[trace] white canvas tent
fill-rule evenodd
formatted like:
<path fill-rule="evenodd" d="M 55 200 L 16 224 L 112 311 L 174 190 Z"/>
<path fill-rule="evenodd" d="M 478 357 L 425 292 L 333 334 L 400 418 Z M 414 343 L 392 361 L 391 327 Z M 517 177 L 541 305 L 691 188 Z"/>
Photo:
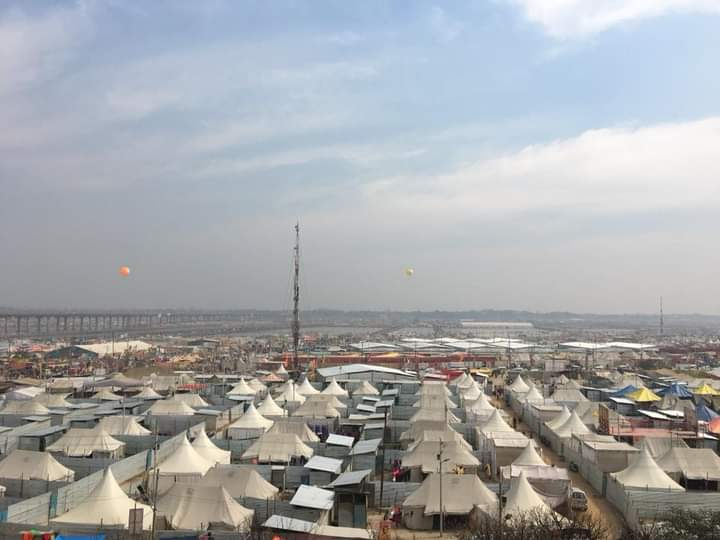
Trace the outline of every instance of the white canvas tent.
<path fill-rule="evenodd" d="M 293 416 L 308 418 L 336 418 L 341 416 L 340 412 L 336 409 L 327 401 L 314 401 L 308 400 L 297 409 L 294 411 Z"/>
<path fill-rule="evenodd" d="M 426 442 L 456 442 L 470 451 L 472 451 L 472 446 L 464 439 L 463 435 L 446 425 L 446 429 L 442 430 L 424 430 L 408 447 L 407 451 L 412 451 L 419 443 Z"/>
<path fill-rule="evenodd" d="M 574 411 L 573 411 L 565 422 L 556 428 L 552 429 L 552 432 L 559 438 L 569 438 L 573 435 L 581 435 L 590 433 L 590 429 L 586 426 Z"/>
<path fill-rule="evenodd" d="M 289 386 L 278 395 L 275 399 L 276 403 L 281 405 L 285 405 L 289 403 L 297 403 L 301 404 L 305 403 L 307 398 L 303 395 L 298 392 L 296 387 L 293 382 L 289 379 Z"/>
<path fill-rule="evenodd" d="M 521 472 L 517 477 L 512 478 L 511 482 L 511 486 L 506 496 L 506 502 L 502 511 L 503 516 L 510 515 L 512 519 L 523 515 L 536 513 L 547 514 L 554 514 L 553 510 L 533 488 L 526 477 L 525 472 Z"/>
<path fill-rule="evenodd" d="M 201 408 L 206 407 L 209 405 L 199 394 L 193 393 L 176 393 L 171 399 L 175 401 L 181 402 L 193 408 Z"/>
<path fill-rule="evenodd" d="M 473 401 L 479 398 L 483 391 L 479 384 L 474 379 L 472 383 L 469 387 L 461 389 L 459 393 L 462 397 L 464 403 Z"/>
<path fill-rule="evenodd" d="M 34 397 L 33 401 L 42 405 L 45 407 L 55 409 L 65 409 L 71 407 L 71 404 L 66 400 L 67 394 L 45 393 L 41 393 Z"/>
<path fill-rule="evenodd" d="M 321 392 L 312 386 L 307 378 L 305 378 L 302 383 L 296 386 L 296 392 L 306 397 L 312 395 L 318 394 Z"/>
<path fill-rule="evenodd" d="M 433 472 L 439 472 L 440 466 L 438 455 L 442 452 L 443 470 L 449 472 L 459 468 L 476 467 L 480 465 L 479 460 L 463 445 L 455 441 L 442 443 L 433 441 L 421 442 L 414 446 L 412 450 L 405 453 L 402 458 L 402 466 L 405 468 L 419 468 L 421 472 L 425 474 Z M 440 449 L 442 445 L 442 451 Z"/>
<path fill-rule="evenodd" d="M 380 394 L 380 393 L 370 382 L 366 381 L 362 381 L 361 383 L 352 393 L 353 396 L 376 396 Z"/>
<path fill-rule="evenodd" d="M 348 397 L 348 392 L 345 390 L 337 383 L 335 378 L 333 377 L 330 382 L 328 386 L 322 390 L 321 394 L 326 394 L 344 397 Z"/>
<path fill-rule="evenodd" d="M 91 396 L 91 399 L 101 401 L 119 401 L 124 398 L 120 395 L 113 393 L 111 387 L 104 387 Z"/>
<path fill-rule="evenodd" d="M 425 420 L 412 423 L 411 424 L 409 429 L 400 435 L 400 441 L 411 441 L 419 439 L 425 431 L 444 431 L 448 429 L 453 429 L 443 420 Z"/>
<path fill-rule="evenodd" d="M 273 421 L 263 417 L 251 402 L 246 412 L 231 424 L 227 429 L 227 435 L 229 439 L 252 439 L 258 437 L 269 429 L 273 425 Z"/>
<path fill-rule="evenodd" d="M 508 386 L 508 390 L 509 390 L 516 394 L 523 394 L 529 392 L 531 388 L 523 379 L 519 374 L 518 377 L 514 380 L 512 384 Z"/>
<path fill-rule="evenodd" d="M 275 433 L 296 435 L 302 442 L 318 442 L 320 439 L 307 425 L 304 421 L 295 421 L 290 419 L 276 420 L 274 424 L 268 431 L 268 433 L 277 434 Z"/>
<path fill-rule="evenodd" d="M 522 452 L 511 464 L 515 466 L 547 466 L 547 465 L 537 452 L 534 442 L 530 439 Z"/>
<path fill-rule="evenodd" d="M 713 449 L 701 448 L 690 448 L 672 447 L 657 461 L 657 465 L 673 479 L 679 481 L 684 478 L 688 480 L 713 481 L 720 481 L 720 458 Z"/>
<path fill-rule="evenodd" d="M 436 395 L 442 395 L 451 396 L 451 391 L 447 387 L 444 382 L 428 381 L 424 381 L 417 392 L 416 391 L 415 396 Z"/>
<path fill-rule="evenodd" d="M 57 461 L 50 453 L 16 449 L 11 452 L 7 457 L 0 462 L 0 479 L 16 479 L 72 482 L 74 478 L 74 471 L 66 467 Z"/>
<path fill-rule="evenodd" d="M 216 486 L 175 484 L 160 498 L 157 504 L 158 513 L 164 515 L 174 529 L 194 530 L 219 529 L 228 529 L 245 532 L 249 532 L 254 512 L 244 507 L 233 499 L 223 486 Z"/>
<path fill-rule="evenodd" d="M 9 400 L 5 402 L 5 406 L 0 410 L 0 414 L 7 415 L 21 415 L 25 416 L 48 415 L 50 414 L 49 409 L 40 403 L 31 398 L 27 400 Z"/>
<path fill-rule="evenodd" d="M 282 417 L 288 415 L 287 411 L 281 407 L 277 404 L 269 393 L 268 393 L 264 399 L 261 403 L 257 408 L 257 412 L 261 414 L 262 416 L 267 418 L 274 417 Z"/>
<path fill-rule="evenodd" d="M 347 405 L 340 400 L 339 400 L 337 396 L 328 394 L 314 394 L 316 395 L 307 396 L 307 402 L 316 401 L 323 401 L 328 403 L 334 408 L 339 410 L 343 409 L 347 409 Z"/>
<path fill-rule="evenodd" d="M 137 399 L 146 400 L 158 400 L 164 398 L 152 388 L 149 386 L 145 386 L 143 390 L 134 396 L 133 397 Z"/>
<path fill-rule="evenodd" d="M 258 499 L 271 499 L 277 496 L 279 489 L 263 478 L 253 466 L 241 465 L 216 465 L 209 470 L 198 485 L 219 486 L 223 486 L 234 499 L 248 497 Z"/>
<path fill-rule="evenodd" d="M 159 479 L 159 493 L 166 491 L 174 482 L 195 483 L 199 482 L 202 477 L 215 463 L 200 455 L 196 449 L 192 447 L 186 436 L 183 436 L 179 445 L 175 448 L 174 452 L 159 463 L 157 467 Z"/>
<path fill-rule="evenodd" d="M 410 419 L 411 423 L 422 421 L 442 421 L 452 423 L 460 423 L 460 420 L 451 411 L 442 408 L 438 409 L 420 408 Z"/>
<path fill-rule="evenodd" d="M 429 395 L 421 396 L 413 405 L 413 407 L 432 409 L 444 409 L 446 406 L 448 409 L 457 408 L 457 404 L 448 397 L 446 396 L 436 394 L 434 395 Z"/>
<path fill-rule="evenodd" d="M 111 435 L 120 435 L 141 436 L 151 434 L 151 431 L 147 429 L 138 423 L 138 418 L 131 415 L 125 416 L 119 415 L 103 417 L 99 422 L 99 426 Z"/>
<path fill-rule="evenodd" d="M 52 519 L 50 525 L 61 530 L 65 526 L 74 528 L 78 526 L 91 528 L 95 530 L 99 527 L 111 527 L 128 528 L 130 509 L 143 509 L 142 529 L 146 530 L 150 529 L 153 517 L 153 513 L 151 507 L 131 499 L 119 486 L 110 469 L 106 468 L 102 479 L 81 503 L 67 512 Z"/>
<path fill-rule="evenodd" d="M 672 479 L 656 462 L 652 457 L 647 449 L 643 448 L 632 463 L 626 469 L 610 475 L 627 489 L 658 489 L 670 491 L 685 491 L 685 489 Z"/>
<path fill-rule="evenodd" d="M 545 423 L 545 426 L 551 430 L 555 430 L 565 423 L 571 416 L 570 411 L 564 404 L 561 412 L 556 416 L 550 420 Z"/>
<path fill-rule="evenodd" d="M 297 435 L 284 433 L 265 433 L 251 446 L 246 450 L 242 456 L 245 460 L 250 459 L 265 463 L 270 462 L 286 463 L 295 457 L 304 457 L 309 459 L 313 454 L 313 450 L 299 439 Z"/>
<path fill-rule="evenodd" d="M 258 394 L 262 394 L 263 393 L 267 390 L 267 386 L 258 379 L 257 378 L 253 378 L 247 381 L 247 382 L 250 387 L 255 390 Z"/>
<path fill-rule="evenodd" d="M 239 382 L 226 394 L 229 396 L 247 396 L 249 397 L 257 395 L 257 390 L 253 389 L 242 377 Z"/>
<path fill-rule="evenodd" d="M 155 416 L 191 416 L 195 414 L 195 410 L 188 405 L 181 401 L 170 399 L 163 399 L 155 402 L 147 411 L 148 415 Z"/>
<path fill-rule="evenodd" d="M 231 452 L 227 450 L 224 450 L 215 445 L 209 437 L 203 427 L 196 436 L 191 446 L 204 458 L 216 464 L 229 464 L 231 459 Z"/>
<path fill-rule="evenodd" d="M 47 447 L 47 451 L 52 452 L 57 452 L 69 457 L 88 457 L 92 456 L 97 457 L 121 457 L 125 443 L 113 438 L 113 437 L 99 425 L 91 429 L 73 428 L 69 430 L 59 439 Z"/>

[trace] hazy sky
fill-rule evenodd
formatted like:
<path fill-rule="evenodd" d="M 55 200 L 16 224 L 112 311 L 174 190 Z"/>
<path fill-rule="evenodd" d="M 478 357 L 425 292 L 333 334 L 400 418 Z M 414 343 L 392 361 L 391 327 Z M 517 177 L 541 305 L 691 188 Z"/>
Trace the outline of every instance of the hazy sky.
<path fill-rule="evenodd" d="M 503 308 L 608 312 L 655 312 L 661 293 L 668 312 L 720 312 L 720 0 L 467 0 L 458 2 L 127 0 L 42 1 L 6 0 L 0 3 L 0 305 L 32 307 L 134 307 L 287 308 L 294 223 L 299 218 L 303 231 L 304 307 L 392 309 L 468 309 Z M 118 267 L 127 264 L 133 271 L 128 279 L 118 277 Z M 404 277 L 404 267 L 416 269 L 413 278 Z"/>

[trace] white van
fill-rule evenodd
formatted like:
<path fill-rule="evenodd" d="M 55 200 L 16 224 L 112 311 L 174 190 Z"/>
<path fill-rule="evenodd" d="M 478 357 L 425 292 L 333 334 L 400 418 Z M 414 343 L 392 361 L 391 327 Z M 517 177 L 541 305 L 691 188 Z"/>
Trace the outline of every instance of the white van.
<path fill-rule="evenodd" d="M 578 488 L 571 487 L 568 496 L 570 509 L 574 511 L 586 511 L 588 508 L 588 499 L 584 491 Z"/>

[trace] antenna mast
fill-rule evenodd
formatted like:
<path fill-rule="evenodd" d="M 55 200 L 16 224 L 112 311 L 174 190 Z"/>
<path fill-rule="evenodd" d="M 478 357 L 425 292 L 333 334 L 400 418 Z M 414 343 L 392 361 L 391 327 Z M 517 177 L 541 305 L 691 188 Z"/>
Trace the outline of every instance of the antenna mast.
<path fill-rule="evenodd" d="M 299 307 L 300 293 L 299 275 L 300 267 L 299 222 L 295 224 L 296 240 L 294 250 L 294 271 L 293 294 L 293 314 L 292 327 L 293 349 L 293 370 L 297 372 L 299 370 L 298 359 L 298 351 L 300 335 Z"/>

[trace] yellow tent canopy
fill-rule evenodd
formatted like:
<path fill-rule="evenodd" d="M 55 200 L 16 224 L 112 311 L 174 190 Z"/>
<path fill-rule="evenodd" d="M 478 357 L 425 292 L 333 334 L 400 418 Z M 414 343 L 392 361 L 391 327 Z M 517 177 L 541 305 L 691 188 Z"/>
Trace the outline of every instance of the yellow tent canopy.
<path fill-rule="evenodd" d="M 718 395 L 718 393 L 713 387 L 706 383 L 704 383 L 696 389 L 693 393 L 697 395 Z"/>
<path fill-rule="evenodd" d="M 649 402 L 660 401 L 663 399 L 650 390 L 646 388 L 642 388 L 625 396 L 637 402 Z"/>

